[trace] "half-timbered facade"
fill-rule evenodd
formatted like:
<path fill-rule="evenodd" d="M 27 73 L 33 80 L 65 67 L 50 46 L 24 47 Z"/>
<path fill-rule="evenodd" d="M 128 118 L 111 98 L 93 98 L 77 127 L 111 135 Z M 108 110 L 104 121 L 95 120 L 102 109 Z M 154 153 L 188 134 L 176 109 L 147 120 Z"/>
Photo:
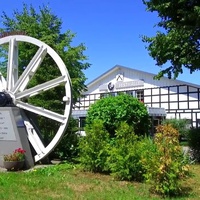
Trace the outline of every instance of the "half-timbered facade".
<path fill-rule="evenodd" d="M 112 68 L 100 76 L 95 79 L 87 85 L 88 89 L 87 92 L 83 93 L 83 97 L 79 99 L 73 110 L 72 115 L 80 120 L 80 126 L 84 126 L 84 120 L 89 106 L 97 100 L 110 94 L 116 96 L 119 92 L 123 92 L 132 95 L 136 97 L 140 100 L 144 102 L 148 109 L 150 116 L 153 116 L 153 122 L 155 126 L 158 124 L 163 117 L 170 118 L 187 118 L 191 122 L 191 126 L 199 126 L 200 122 L 200 106 L 199 102 L 200 96 L 200 85 L 198 85 L 182 81 L 170 79 L 164 77 L 159 80 L 154 79 L 155 74 L 150 73 L 118 65 L 117 65 Z"/>

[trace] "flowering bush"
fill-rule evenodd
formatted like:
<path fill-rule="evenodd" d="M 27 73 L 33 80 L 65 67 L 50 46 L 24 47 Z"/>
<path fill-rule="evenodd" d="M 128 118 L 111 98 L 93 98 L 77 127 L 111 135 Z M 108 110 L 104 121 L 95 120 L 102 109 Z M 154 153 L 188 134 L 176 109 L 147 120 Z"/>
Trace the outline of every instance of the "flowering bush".
<path fill-rule="evenodd" d="M 4 161 L 21 161 L 25 159 L 25 153 L 26 151 L 20 148 L 16 149 L 15 150 L 12 154 L 4 155 Z"/>

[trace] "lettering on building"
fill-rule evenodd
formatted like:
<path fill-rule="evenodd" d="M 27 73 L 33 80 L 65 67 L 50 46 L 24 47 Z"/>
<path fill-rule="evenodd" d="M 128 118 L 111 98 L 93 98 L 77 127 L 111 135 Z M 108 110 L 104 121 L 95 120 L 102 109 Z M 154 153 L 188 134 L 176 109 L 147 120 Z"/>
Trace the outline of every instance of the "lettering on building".
<path fill-rule="evenodd" d="M 130 81 L 124 82 L 120 81 L 116 82 L 115 87 L 117 89 L 129 88 L 136 87 L 143 87 L 144 86 L 144 82 L 141 80 L 133 80 L 135 81 Z"/>

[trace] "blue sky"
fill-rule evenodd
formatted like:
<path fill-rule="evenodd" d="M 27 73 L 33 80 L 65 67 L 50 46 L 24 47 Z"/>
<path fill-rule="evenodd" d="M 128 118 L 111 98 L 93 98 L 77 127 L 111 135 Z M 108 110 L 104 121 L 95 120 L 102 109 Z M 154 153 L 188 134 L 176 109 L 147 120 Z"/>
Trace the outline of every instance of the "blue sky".
<path fill-rule="evenodd" d="M 142 0 L 65 0 L 42 0 L 38 1 L 34 0 L 20 0 L 14 1 L 12 0 L 0 1 L 0 14 L 4 11 L 11 17 L 14 9 L 22 10 L 23 2 L 28 5 L 31 4 L 37 9 L 42 5 L 47 5 L 48 4 L 54 14 L 61 18 L 63 23 L 62 30 L 64 32 L 69 29 L 77 35 L 73 43 L 75 44 L 84 43 L 87 48 L 85 53 L 88 57 L 88 62 L 92 64 L 90 68 L 84 72 L 88 79 L 86 83 L 91 81 L 117 64 L 157 74 L 160 69 L 155 65 L 155 61 L 149 56 L 145 46 L 146 44 L 142 42 L 141 35 L 154 36 L 158 29 L 153 25 L 160 20 L 155 13 L 146 12 L 145 7 L 142 2 Z M 188 70 L 184 70 L 184 73 L 178 77 L 179 80 L 199 84 L 200 71 L 191 75 Z"/>

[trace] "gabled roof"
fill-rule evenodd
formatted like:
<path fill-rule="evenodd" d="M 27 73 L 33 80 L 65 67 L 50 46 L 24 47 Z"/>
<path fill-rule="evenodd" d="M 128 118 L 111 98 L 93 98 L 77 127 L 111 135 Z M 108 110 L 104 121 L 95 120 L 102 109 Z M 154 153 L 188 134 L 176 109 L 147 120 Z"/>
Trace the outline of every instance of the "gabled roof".
<path fill-rule="evenodd" d="M 120 65 L 116 65 L 101 75 L 96 78 L 92 81 L 87 84 L 87 87 L 89 87 L 96 83 L 97 82 L 103 79 L 114 72 L 120 69 L 124 69 L 133 70 L 131 71 L 142 73 L 147 75 L 156 76 L 156 74 L 151 73 L 135 69 L 127 67 Z M 195 84 L 183 81 L 178 80 L 176 78 L 176 82 L 177 81 L 180 83 L 181 86 L 181 84 L 186 85 L 188 85 L 200 88 L 200 85 Z M 162 79 L 169 79 L 166 77 L 162 77 Z"/>

